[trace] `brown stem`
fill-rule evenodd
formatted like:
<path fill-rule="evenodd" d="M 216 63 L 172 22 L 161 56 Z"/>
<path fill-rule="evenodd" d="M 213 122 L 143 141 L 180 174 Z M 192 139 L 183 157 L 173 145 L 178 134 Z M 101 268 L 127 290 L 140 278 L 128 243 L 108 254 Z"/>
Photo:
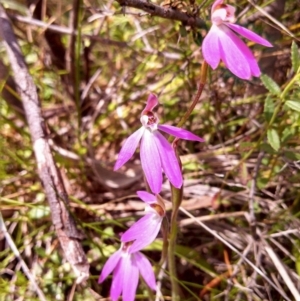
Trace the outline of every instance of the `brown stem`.
<path fill-rule="evenodd" d="M 177 125 L 177 127 L 182 127 L 184 124 L 188 119 L 198 102 L 200 98 L 204 87 L 206 82 L 207 73 L 208 65 L 206 61 L 204 61 L 201 67 L 201 71 L 199 84 L 197 94 L 196 94 L 192 103 L 188 110 L 182 118 Z"/>

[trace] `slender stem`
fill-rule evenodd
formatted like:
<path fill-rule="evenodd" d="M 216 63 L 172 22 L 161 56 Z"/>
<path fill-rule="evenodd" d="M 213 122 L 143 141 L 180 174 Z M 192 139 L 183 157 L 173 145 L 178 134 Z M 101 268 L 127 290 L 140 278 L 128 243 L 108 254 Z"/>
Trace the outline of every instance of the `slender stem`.
<path fill-rule="evenodd" d="M 180 288 L 178 283 L 178 279 L 177 275 L 175 257 L 175 252 L 177 236 L 177 218 L 180 206 L 182 201 L 183 195 L 183 186 L 179 189 L 175 188 L 171 183 L 172 203 L 172 211 L 170 225 L 169 245 L 168 250 L 168 267 L 170 275 L 171 282 L 172 288 L 172 301 L 180 301 Z M 192 103 L 184 115 L 179 122 L 177 126 L 182 127 L 185 123 L 187 121 L 199 100 L 206 82 L 208 65 L 205 60 L 201 67 L 200 81 L 198 88 L 197 93 L 194 98 Z M 173 146 L 179 163 L 181 167 L 180 157 L 176 153 L 177 139 L 174 139 Z"/>
<path fill-rule="evenodd" d="M 74 9 L 74 14 L 78 14 L 75 18 L 75 20 L 76 24 L 74 24 L 77 30 L 78 34 L 75 41 L 74 48 L 75 58 L 74 69 L 74 92 L 78 117 L 78 128 L 80 132 L 81 120 L 81 110 L 80 89 L 80 64 L 81 58 L 80 60 L 81 52 L 81 47 L 82 39 L 81 41 L 82 35 L 81 27 L 82 17 L 82 8 L 83 10 L 82 0 L 75 0 L 76 5 L 76 9 Z"/>
<path fill-rule="evenodd" d="M 170 275 L 171 282 L 172 288 L 172 300 L 175 301 L 179 301 L 180 299 L 180 290 L 178 282 L 176 267 L 175 256 L 175 252 L 177 233 L 177 218 L 179 209 L 182 199 L 183 191 L 183 187 L 180 189 L 175 188 L 173 185 L 171 185 L 172 201 L 173 208 L 171 216 L 170 231 L 169 239 L 168 258 L 168 267 Z"/>
<path fill-rule="evenodd" d="M 208 65 L 206 61 L 204 61 L 201 67 L 200 81 L 199 84 L 197 92 L 191 105 L 185 114 L 181 119 L 177 125 L 177 127 L 182 127 L 186 121 L 187 121 L 195 107 L 198 102 L 200 98 L 204 87 L 206 82 L 207 75 Z"/>
<path fill-rule="evenodd" d="M 284 99 L 289 90 L 291 89 L 295 82 L 299 79 L 300 75 L 300 74 L 297 73 L 287 85 L 284 90 L 281 94 L 280 97 L 282 99 Z"/>
<path fill-rule="evenodd" d="M 168 239 L 169 229 L 169 224 L 167 219 L 166 216 L 163 220 L 162 224 L 162 228 L 163 242 L 161 258 L 159 263 L 158 267 L 155 272 L 156 276 L 159 274 L 162 267 L 165 263 L 168 255 L 168 249 L 169 243 Z"/>

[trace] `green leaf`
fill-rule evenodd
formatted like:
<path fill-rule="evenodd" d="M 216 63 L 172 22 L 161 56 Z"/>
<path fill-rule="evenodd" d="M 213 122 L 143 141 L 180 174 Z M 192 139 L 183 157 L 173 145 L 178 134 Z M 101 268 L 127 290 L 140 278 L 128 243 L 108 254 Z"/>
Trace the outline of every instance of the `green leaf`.
<path fill-rule="evenodd" d="M 286 142 L 295 135 L 295 128 L 291 127 L 286 127 L 281 134 L 281 142 L 284 143 Z"/>
<path fill-rule="evenodd" d="M 286 151 L 285 153 L 284 151 L 284 156 L 289 159 L 295 161 L 296 161 L 300 160 L 300 154 L 296 152 L 290 151 Z"/>
<path fill-rule="evenodd" d="M 272 98 L 268 96 L 265 100 L 264 107 L 264 113 L 266 121 L 269 122 L 271 119 L 274 111 L 275 105 L 274 107 L 274 102 Z"/>
<path fill-rule="evenodd" d="M 274 149 L 269 145 L 271 144 L 266 143 L 262 143 L 260 146 L 260 150 L 261 150 L 269 154 L 273 154 L 271 155 L 275 154 L 275 153 Z"/>
<path fill-rule="evenodd" d="M 300 64 L 300 61 L 299 50 L 297 45 L 294 40 L 292 43 L 291 50 L 291 57 L 292 67 L 295 73 L 296 72 L 297 72 L 299 68 Z"/>
<path fill-rule="evenodd" d="M 263 84 L 269 92 L 275 95 L 279 95 L 278 96 L 281 94 L 281 90 L 277 83 L 272 79 L 268 76 L 264 74 L 260 76 L 260 78 Z"/>
<path fill-rule="evenodd" d="M 298 112 L 300 112 L 300 101 L 290 100 L 289 100 L 284 103 L 290 108 Z"/>
<path fill-rule="evenodd" d="M 274 150 L 278 151 L 280 147 L 280 139 L 278 133 L 275 129 L 269 129 L 267 133 L 268 141 L 273 148 Z"/>

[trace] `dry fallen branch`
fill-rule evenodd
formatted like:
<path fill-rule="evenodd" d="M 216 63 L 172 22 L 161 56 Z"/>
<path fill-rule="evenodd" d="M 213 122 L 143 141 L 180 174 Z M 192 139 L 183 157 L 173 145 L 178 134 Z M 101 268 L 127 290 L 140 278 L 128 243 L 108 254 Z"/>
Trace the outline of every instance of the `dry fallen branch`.
<path fill-rule="evenodd" d="M 66 258 L 71 265 L 77 277 L 77 283 L 81 283 L 87 279 L 89 275 L 89 266 L 87 259 L 80 242 L 81 236 L 76 228 L 74 220 L 68 210 L 69 201 L 60 173 L 57 168 L 52 155 L 45 132 L 45 125 L 41 113 L 37 91 L 32 78 L 29 73 L 19 46 L 15 37 L 11 24 L 5 11 L 0 4 L 0 31 L 14 75 L 15 82 L 23 103 L 24 107 L 38 167 L 38 173 L 44 187 L 51 211 L 53 224 Z"/>
<path fill-rule="evenodd" d="M 199 18 L 173 8 L 169 8 L 157 5 L 149 1 L 137 0 L 116 0 L 121 6 L 125 8 L 128 7 L 136 8 L 144 11 L 148 13 L 152 16 L 156 16 L 167 19 L 180 21 L 186 25 L 194 26 L 199 27 L 205 27 L 205 22 L 201 19 Z"/>

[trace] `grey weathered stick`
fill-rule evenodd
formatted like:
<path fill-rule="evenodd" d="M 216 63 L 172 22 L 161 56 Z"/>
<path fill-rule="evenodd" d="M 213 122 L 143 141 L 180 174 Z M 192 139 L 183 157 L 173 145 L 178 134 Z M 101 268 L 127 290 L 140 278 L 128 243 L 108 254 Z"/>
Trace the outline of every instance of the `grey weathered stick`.
<path fill-rule="evenodd" d="M 189 14 L 173 8 L 169 8 L 161 6 L 160 6 L 149 1 L 139 0 L 116 0 L 121 6 L 126 7 L 131 7 L 139 9 L 144 11 L 148 13 L 153 16 L 157 16 L 162 18 L 180 21 L 187 25 L 195 26 L 200 27 L 205 27 L 205 22 L 201 19 L 197 17 L 195 17 Z"/>
<path fill-rule="evenodd" d="M 77 283 L 81 283 L 87 279 L 89 275 L 89 265 L 87 259 L 80 242 L 80 234 L 76 228 L 75 223 L 67 208 L 69 201 L 60 173 L 56 166 L 45 134 L 45 127 L 41 112 L 37 91 L 32 78 L 29 73 L 19 46 L 16 39 L 9 19 L 3 7 L 0 4 L 0 35 L 2 37 L 13 72 L 16 85 L 22 100 L 30 132 L 38 168 L 38 173 L 43 185 L 51 211 L 52 221 L 64 253 L 65 257 L 71 265 L 77 277 Z"/>
<path fill-rule="evenodd" d="M 31 283 L 38 296 L 40 300 L 41 301 L 45 301 L 47 300 L 44 294 L 40 288 L 39 287 L 33 275 L 26 264 L 21 255 L 13 240 L 8 232 L 3 219 L 1 212 L 0 213 L 0 233 L 2 232 L 4 235 L 9 246 L 13 252 L 15 256 L 19 261 L 24 272 Z"/>

